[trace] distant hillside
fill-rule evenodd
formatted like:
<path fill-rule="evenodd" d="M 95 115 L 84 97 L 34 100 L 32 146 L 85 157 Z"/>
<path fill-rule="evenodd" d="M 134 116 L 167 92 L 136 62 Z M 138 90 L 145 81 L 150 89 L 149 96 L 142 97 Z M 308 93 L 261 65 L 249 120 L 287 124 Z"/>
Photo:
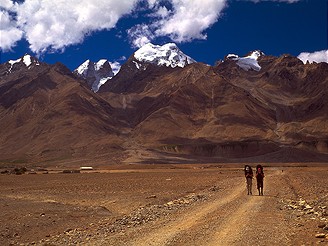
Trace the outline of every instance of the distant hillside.
<path fill-rule="evenodd" d="M 194 62 L 189 57 L 183 66 L 167 66 L 165 62 L 157 63 L 143 59 L 141 64 L 136 65 L 136 58 L 133 54 L 115 76 L 101 87 L 98 93 L 94 93 L 83 79 L 79 77 L 60 64 L 51 65 L 40 63 L 37 59 L 27 56 L 0 65 L 0 114 L 1 126 L 0 153 L 3 160 L 25 159 L 32 161 L 48 161 L 81 159 L 99 161 L 103 163 L 130 162 L 161 163 L 170 162 L 190 162 L 273 161 L 277 162 L 328 161 L 328 64 L 324 63 L 303 64 L 299 59 L 288 55 L 278 57 L 266 56 L 263 52 L 255 51 L 242 58 L 231 54 L 214 66 Z"/>

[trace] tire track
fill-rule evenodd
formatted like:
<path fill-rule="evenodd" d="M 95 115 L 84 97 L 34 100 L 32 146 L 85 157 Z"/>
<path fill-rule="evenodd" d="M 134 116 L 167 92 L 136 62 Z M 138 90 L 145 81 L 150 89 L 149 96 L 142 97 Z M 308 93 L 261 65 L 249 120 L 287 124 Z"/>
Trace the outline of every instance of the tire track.
<path fill-rule="evenodd" d="M 205 204 L 190 211 L 186 211 L 182 216 L 178 217 L 173 221 L 166 224 L 159 229 L 155 230 L 141 238 L 139 238 L 130 243 L 133 245 L 150 245 L 148 246 L 157 245 L 167 245 L 175 238 L 183 237 L 183 234 L 188 233 L 186 234 L 194 233 L 196 229 L 205 223 L 206 224 L 207 222 L 205 218 L 211 214 L 216 212 L 228 204 L 233 202 L 240 197 L 244 193 L 245 189 L 244 184 L 237 184 L 231 193 L 227 196 L 215 200 Z"/>
<path fill-rule="evenodd" d="M 225 218 L 225 219 L 221 225 L 218 230 L 207 245 L 211 246 L 212 245 L 221 245 L 219 246 L 233 245 L 244 240 L 241 240 L 246 236 L 244 232 L 249 225 L 248 221 L 249 221 L 251 217 L 256 216 L 257 213 L 263 202 L 262 197 L 257 197 L 249 196 L 247 200 L 241 203 L 238 207 L 230 216 Z"/>

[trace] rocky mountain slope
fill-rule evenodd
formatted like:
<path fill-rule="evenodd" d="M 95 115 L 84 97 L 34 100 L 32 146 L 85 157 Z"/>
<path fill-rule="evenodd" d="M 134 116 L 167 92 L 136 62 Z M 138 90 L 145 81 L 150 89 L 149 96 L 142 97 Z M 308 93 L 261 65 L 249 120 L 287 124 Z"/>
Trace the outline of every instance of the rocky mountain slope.
<path fill-rule="evenodd" d="M 82 64 L 76 69 L 75 68 L 74 73 L 78 75 L 80 77 L 86 80 L 88 86 L 95 92 L 97 92 L 101 86 L 114 76 L 114 74 L 110 64 L 109 61 L 105 60 L 106 59 L 101 59 L 96 63 L 89 60 L 86 61 Z"/>
<path fill-rule="evenodd" d="M 279 57 L 266 56 L 261 51 L 254 51 L 243 57 L 231 54 L 214 66 L 198 63 L 177 50 L 173 44 L 158 46 L 149 45 L 133 54 L 121 68 L 119 73 L 95 93 L 86 87 L 84 82 L 60 64 L 52 65 L 42 64 L 38 62 L 31 66 L 22 65 L 27 58 L 23 58 L 12 66 L 10 62 L 0 65 L 1 82 L 0 111 L 1 122 L 7 126 L 1 130 L 1 153 L 6 153 L 9 159 L 19 155 L 28 156 L 32 158 L 47 156 L 59 157 L 66 153 L 69 158 L 87 158 L 91 159 L 116 157 L 126 161 L 159 162 L 236 161 L 318 161 L 328 160 L 328 64 L 324 63 L 304 64 L 297 58 L 287 55 Z"/>
<path fill-rule="evenodd" d="M 229 158 L 235 158 L 261 156 L 273 160 L 310 160 L 314 158 L 313 153 L 327 153 L 327 82 L 328 65 L 324 63 L 316 64 L 303 64 L 299 59 L 286 55 L 279 57 L 265 56 L 261 51 L 255 51 L 244 57 L 227 57 L 224 61 L 213 67 L 199 63 L 189 65 L 182 69 L 161 69 L 157 66 L 150 66 L 144 74 L 138 72 L 132 77 L 119 77 L 131 73 L 125 72 L 133 67 L 131 60 L 122 67 L 122 74 L 117 76 L 107 88 L 107 92 L 101 91 L 100 95 L 107 97 L 109 92 L 115 93 L 107 98 L 119 107 L 129 108 L 129 121 L 133 128 L 132 136 L 141 144 L 149 146 L 157 146 L 171 153 Z"/>
<path fill-rule="evenodd" d="M 102 153 L 110 153 L 112 148 L 116 149 L 120 144 L 119 133 L 124 124 L 112 116 L 114 109 L 105 101 L 86 87 L 83 82 L 62 64 L 49 65 L 38 62 L 34 57 L 32 63 L 28 65 L 24 63 L 29 57 L 25 56 L 12 66 L 10 62 L 0 65 L 1 80 L 0 85 L 0 116 L 1 122 L 0 137 L 0 151 L 2 160 L 11 159 L 24 161 L 30 159 L 68 159 L 89 154 L 95 155 Z"/>

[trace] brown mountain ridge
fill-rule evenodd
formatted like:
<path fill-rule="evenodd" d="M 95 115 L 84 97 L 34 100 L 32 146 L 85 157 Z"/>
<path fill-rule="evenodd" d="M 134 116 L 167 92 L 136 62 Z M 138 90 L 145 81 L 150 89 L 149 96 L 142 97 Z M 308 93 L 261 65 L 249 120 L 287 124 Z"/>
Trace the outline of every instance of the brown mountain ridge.
<path fill-rule="evenodd" d="M 62 64 L 51 65 L 35 62 L 27 67 L 19 63 L 12 67 L 7 63 L 0 65 L 0 118 L 1 126 L 0 153 L 2 162 L 11 162 L 16 160 L 50 162 L 92 161 L 97 163 L 130 162 L 160 163 L 177 162 L 212 162 L 271 161 L 287 162 L 328 161 L 328 63 L 303 64 L 298 58 L 286 55 L 280 57 L 260 56 L 257 61 L 262 68 L 258 71 L 251 69 L 247 71 L 238 65 L 235 59 L 226 59 L 214 66 L 198 63 L 194 63 L 182 68 L 171 68 L 144 63 L 142 69 L 137 69 L 132 57 L 123 65 L 119 73 L 104 85 L 95 93 L 90 90 L 85 81 L 75 75 Z"/>

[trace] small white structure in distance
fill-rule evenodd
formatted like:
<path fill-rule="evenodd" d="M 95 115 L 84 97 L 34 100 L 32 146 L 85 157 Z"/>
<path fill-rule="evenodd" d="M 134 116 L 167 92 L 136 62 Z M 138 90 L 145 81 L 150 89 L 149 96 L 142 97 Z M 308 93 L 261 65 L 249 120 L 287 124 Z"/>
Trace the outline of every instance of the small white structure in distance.
<path fill-rule="evenodd" d="M 87 166 L 84 166 L 80 167 L 80 170 L 83 171 L 89 171 L 93 170 L 93 167 Z"/>

